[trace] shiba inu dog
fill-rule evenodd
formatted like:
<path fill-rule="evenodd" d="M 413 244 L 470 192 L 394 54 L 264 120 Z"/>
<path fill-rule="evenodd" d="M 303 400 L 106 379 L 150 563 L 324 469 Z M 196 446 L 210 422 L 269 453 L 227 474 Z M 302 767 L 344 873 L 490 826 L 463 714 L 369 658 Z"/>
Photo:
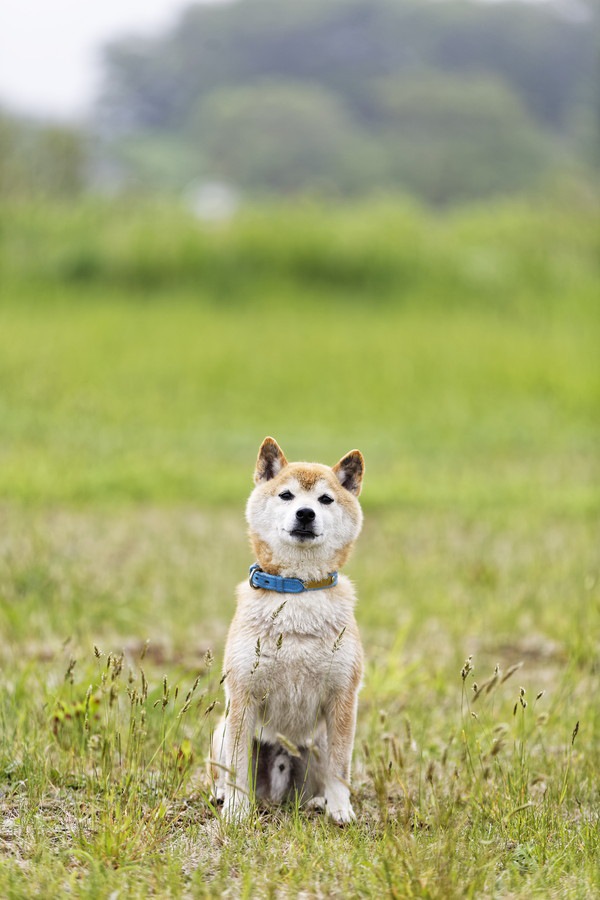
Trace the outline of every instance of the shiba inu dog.
<path fill-rule="evenodd" d="M 280 802 L 297 792 L 301 802 L 320 804 L 335 822 L 344 825 L 355 818 L 350 799 L 350 771 L 356 719 L 357 697 L 362 675 L 362 648 L 354 615 L 355 593 L 349 580 L 337 571 L 346 561 L 363 524 L 359 500 L 365 464 L 360 451 L 352 450 L 334 466 L 300 462 L 288 463 L 276 440 L 267 436 L 260 447 L 254 475 L 255 486 L 245 509 L 250 538 L 257 562 L 250 568 L 250 579 L 237 588 L 237 608 L 228 635 L 224 657 L 226 712 L 213 737 L 211 753 L 215 766 L 217 799 L 223 802 L 223 815 L 230 820 L 246 816 L 254 798 Z"/>

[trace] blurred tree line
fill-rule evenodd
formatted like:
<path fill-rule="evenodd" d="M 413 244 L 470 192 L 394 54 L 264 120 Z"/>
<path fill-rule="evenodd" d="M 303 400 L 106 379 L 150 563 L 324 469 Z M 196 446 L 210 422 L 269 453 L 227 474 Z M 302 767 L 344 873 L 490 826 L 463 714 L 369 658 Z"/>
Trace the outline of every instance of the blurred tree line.
<path fill-rule="evenodd" d="M 330 196 L 358 195 L 389 190 L 409 193 L 435 205 L 524 190 L 567 172 L 589 181 L 598 160 L 598 9 L 594 0 L 557 0 L 539 5 L 511 0 L 494 3 L 459 0 L 236 0 L 227 3 L 190 5 L 170 31 L 154 38 L 127 37 L 106 47 L 104 57 L 104 86 L 96 108 L 96 175 L 148 190 L 181 189 L 193 182 L 223 181 L 252 196 L 308 192 Z M 75 184 L 81 170 L 74 145 L 66 153 Z M 57 176 L 57 185 L 67 184 L 64 174 Z"/>
<path fill-rule="evenodd" d="M 87 185 L 89 172 L 87 140 L 82 131 L 72 127 L 56 124 L 41 124 L 0 111 L 0 198 L 6 199 L 70 198 L 80 195 Z"/>
<path fill-rule="evenodd" d="M 170 33 L 155 39 L 127 39 L 108 46 L 105 57 L 105 87 L 100 106 L 103 127 L 118 147 L 122 161 L 141 183 L 180 186 L 194 177 L 223 180 L 254 194 L 312 191 L 344 195 L 389 189 L 404 190 L 436 204 L 525 189 L 546 173 L 591 165 L 597 128 L 595 8 L 585 2 L 535 5 L 517 2 L 487 4 L 462 0 L 240 0 L 228 4 L 190 6 Z"/>

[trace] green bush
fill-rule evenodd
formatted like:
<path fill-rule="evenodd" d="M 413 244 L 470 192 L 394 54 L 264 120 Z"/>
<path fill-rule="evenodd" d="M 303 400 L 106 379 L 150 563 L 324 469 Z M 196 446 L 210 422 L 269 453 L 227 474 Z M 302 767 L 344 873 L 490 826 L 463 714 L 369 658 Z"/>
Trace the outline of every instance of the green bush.
<path fill-rule="evenodd" d="M 441 217 L 404 202 L 379 202 L 335 207 L 309 203 L 248 208 L 229 222 L 217 226 L 200 223 L 182 208 L 170 202 L 132 202 L 125 197 L 115 202 L 91 201 L 75 206 L 6 206 L 0 216 L 0 228 L 5 235 L 0 252 L 0 272 L 5 282 L 110 286 L 125 288 L 150 298 L 166 287 L 185 287 L 234 305 L 260 303 L 261 286 L 283 284 L 304 292 L 326 288 L 330 300 L 339 295 L 347 302 L 360 302 L 367 290 L 377 303 L 440 303 L 444 306 L 489 303 L 503 309 L 516 308 L 528 294 L 531 302 L 549 307 L 576 279 L 578 303 L 592 297 L 598 270 L 598 218 L 595 206 L 571 208 L 533 200 L 470 208 Z"/>

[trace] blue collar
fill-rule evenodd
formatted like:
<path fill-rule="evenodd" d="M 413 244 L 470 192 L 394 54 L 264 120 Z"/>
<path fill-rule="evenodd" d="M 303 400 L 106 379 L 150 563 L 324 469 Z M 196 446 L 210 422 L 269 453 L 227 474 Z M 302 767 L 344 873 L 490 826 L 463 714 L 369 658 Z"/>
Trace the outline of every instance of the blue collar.
<path fill-rule="evenodd" d="M 335 586 L 338 581 L 338 572 L 330 573 L 326 578 L 316 581 L 303 581 L 298 578 L 285 578 L 281 576 L 271 575 L 263 571 L 257 562 L 249 568 L 249 584 L 256 589 L 262 589 L 275 591 L 279 593 L 287 593 L 298 594 L 307 591 L 313 591 Z"/>

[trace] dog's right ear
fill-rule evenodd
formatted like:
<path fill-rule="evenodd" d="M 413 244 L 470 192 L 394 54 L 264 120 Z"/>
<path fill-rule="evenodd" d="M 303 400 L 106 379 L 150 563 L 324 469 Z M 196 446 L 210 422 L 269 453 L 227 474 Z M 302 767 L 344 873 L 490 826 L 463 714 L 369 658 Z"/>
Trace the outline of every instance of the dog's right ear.
<path fill-rule="evenodd" d="M 254 481 L 257 485 L 262 482 L 270 480 L 278 474 L 283 467 L 287 465 L 287 460 L 281 449 L 273 437 L 266 437 L 261 445 L 258 456 L 254 476 Z"/>

